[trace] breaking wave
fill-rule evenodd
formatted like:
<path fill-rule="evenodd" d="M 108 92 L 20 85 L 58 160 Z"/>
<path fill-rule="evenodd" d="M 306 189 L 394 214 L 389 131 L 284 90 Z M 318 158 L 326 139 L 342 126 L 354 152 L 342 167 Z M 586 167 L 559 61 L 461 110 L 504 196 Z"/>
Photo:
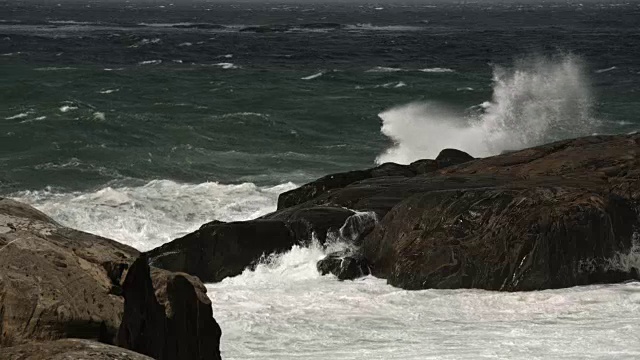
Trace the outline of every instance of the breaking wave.
<path fill-rule="evenodd" d="M 494 155 L 506 150 L 516 150 L 566 138 L 593 134 L 599 130 L 600 122 L 591 116 L 592 104 L 589 82 L 585 74 L 583 63 L 578 57 L 570 55 L 528 58 L 516 62 L 512 68 L 495 67 L 493 78 L 493 95 L 491 100 L 471 109 L 470 113 L 462 114 L 444 104 L 433 102 L 412 103 L 392 108 L 379 114 L 383 124 L 381 130 L 395 144 L 376 158 L 377 163 L 391 162 L 406 163 L 423 158 L 434 158 L 442 148 L 452 147 L 466 151 L 475 156 L 485 156 Z"/>
<path fill-rule="evenodd" d="M 197 229 L 203 224 L 212 220 L 229 221 L 247 220 L 261 216 L 276 209 L 278 194 L 296 188 L 292 182 L 270 187 L 260 187 L 252 183 L 246 183 L 233 185 L 210 182 L 198 184 L 184 184 L 166 180 L 154 180 L 143 186 L 133 187 L 106 187 L 94 192 L 84 193 L 59 193 L 48 189 L 40 191 L 24 191 L 12 195 L 13 199 L 30 204 L 47 214 L 63 225 L 116 240 L 141 250 L 148 250 Z"/>

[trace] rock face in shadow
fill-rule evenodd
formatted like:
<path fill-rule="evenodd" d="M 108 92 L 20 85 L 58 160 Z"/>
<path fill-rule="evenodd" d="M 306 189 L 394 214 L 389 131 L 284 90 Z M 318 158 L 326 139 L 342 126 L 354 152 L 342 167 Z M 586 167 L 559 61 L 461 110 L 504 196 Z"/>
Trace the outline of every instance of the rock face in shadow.
<path fill-rule="evenodd" d="M 195 232 L 147 252 L 152 265 L 166 270 L 183 272 L 197 276 L 202 280 L 208 282 L 215 282 L 220 281 L 226 277 L 238 275 L 248 266 L 265 254 L 267 255 L 273 252 L 282 252 L 291 248 L 297 241 L 294 233 L 285 222 L 278 220 L 256 220 L 245 222 L 217 223 L 202 227 Z"/>
<path fill-rule="evenodd" d="M 137 250 L 108 239 L 63 227 L 42 213 L 26 205 L 7 199 L 0 199 L 0 347 L 16 345 L 35 340 L 53 340 L 63 338 L 77 337 L 112 342 L 120 324 L 123 308 L 120 285 L 121 278 L 128 265 L 138 254 Z"/>
<path fill-rule="evenodd" d="M 103 360 L 153 360 L 152 358 L 141 354 L 118 347 L 92 341 L 81 339 L 61 339 L 63 340 L 29 343 L 17 346 L 5 348 L 0 348 L 0 359 L 7 360 L 73 360 L 80 359 Z"/>
<path fill-rule="evenodd" d="M 480 288 L 492 290 L 536 290 L 597 283 L 611 283 L 638 278 L 638 272 L 615 263 L 616 254 L 628 252 L 632 245 L 633 233 L 639 228 L 635 203 L 613 195 L 599 195 L 582 189 L 561 187 L 535 187 L 521 190 L 503 189 L 478 189 L 463 191 L 451 191 L 414 195 L 395 207 L 366 239 L 363 248 L 375 276 L 386 278 L 390 284 L 407 289 L 440 288 Z"/>
<path fill-rule="evenodd" d="M 211 303 L 206 294 L 206 288 L 198 279 L 186 274 L 172 273 L 157 269 L 152 271 L 147 263 L 148 259 L 143 255 L 135 261 L 128 272 L 123 285 L 125 301 L 125 309 L 117 340 L 117 345 L 152 357 L 158 360 L 220 359 L 219 349 L 221 330 L 212 315 Z"/>
<path fill-rule="evenodd" d="M 285 252 L 295 245 L 309 244 L 313 236 L 323 244 L 328 233 L 337 231 L 354 212 L 343 208 L 329 207 L 310 207 L 298 209 L 292 208 L 251 221 L 226 223 L 214 222 L 205 225 L 195 232 L 154 249 L 147 253 L 153 266 L 171 271 L 185 272 L 194 275 L 207 282 L 217 282 L 227 277 L 238 275 L 247 267 L 253 265 L 266 255 Z"/>

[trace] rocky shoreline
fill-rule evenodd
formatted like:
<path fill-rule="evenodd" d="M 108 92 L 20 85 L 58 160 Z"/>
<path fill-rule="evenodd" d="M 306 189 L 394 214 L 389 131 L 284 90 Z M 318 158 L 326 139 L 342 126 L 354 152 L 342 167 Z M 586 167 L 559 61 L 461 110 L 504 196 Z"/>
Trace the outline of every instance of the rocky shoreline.
<path fill-rule="evenodd" d="M 295 245 L 308 245 L 312 240 L 327 246 L 338 241 L 346 246 L 317 263 L 321 274 L 334 273 L 341 281 L 371 274 L 403 289 L 428 289 L 476 288 L 500 291 L 529 291 L 601 283 L 615 283 L 640 279 L 638 265 L 620 260 L 625 255 L 639 250 L 640 134 L 575 138 L 478 160 L 456 149 L 444 149 L 436 159 L 417 161 L 409 165 L 386 163 L 375 168 L 330 175 L 280 195 L 277 211 L 254 220 L 228 223 L 214 221 L 185 236 L 142 254 L 134 249 L 111 240 L 64 227 L 33 208 L 8 199 L 0 199 L 0 359 L 57 359 L 82 355 L 102 359 L 219 359 L 220 330 L 202 282 L 218 282 L 256 264 L 265 255 L 285 252 Z M 130 350 L 120 352 L 113 345 Z"/>

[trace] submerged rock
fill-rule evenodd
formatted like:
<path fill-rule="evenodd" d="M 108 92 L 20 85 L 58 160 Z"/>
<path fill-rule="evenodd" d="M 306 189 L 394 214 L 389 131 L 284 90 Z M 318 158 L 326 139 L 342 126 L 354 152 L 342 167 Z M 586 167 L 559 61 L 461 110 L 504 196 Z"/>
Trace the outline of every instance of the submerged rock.
<path fill-rule="evenodd" d="M 147 258 L 143 255 L 134 262 L 129 271 L 123 285 L 125 301 L 125 309 L 117 340 L 118 345 L 150 356 L 158 360 L 220 359 L 219 349 L 221 330 L 212 315 L 211 303 L 206 294 L 206 287 L 196 278 L 182 273 L 171 273 L 157 269 L 152 271 L 147 263 Z"/>
<path fill-rule="evenodd" d="M 151 357 L 118 347 L 92 341 L 81 339 L 61 339 L 63 340 L 30 343 L 6 348 L 0 348 L 0 359 L 7 360 L 74 360 L 79 359 L 102 360 L 152 360 Z"/>
<path fill-rule="evenodd" d="M 128 265 L 138 254 L 137 250 L 108 239 L 63 227 L 32 207 L 7 199 L 0 199 L 0 347 L 16 345 L 35 340 L 51 340 L 76 337 L 112 342 L 120 324 L 123 308 L 123 299 L 119 295 L 121 277 Z"/>

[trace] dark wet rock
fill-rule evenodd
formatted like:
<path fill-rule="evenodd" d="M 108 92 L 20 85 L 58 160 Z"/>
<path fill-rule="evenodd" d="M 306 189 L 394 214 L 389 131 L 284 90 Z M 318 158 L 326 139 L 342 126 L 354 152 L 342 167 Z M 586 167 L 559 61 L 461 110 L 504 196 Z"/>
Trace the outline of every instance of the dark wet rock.
<path fill-rule="evenodd" d="M 279 220 L 286 222 L 288 227 L 294 232 L 297 243 L 305 243 L 312 239 L 312 235 L 315 235 L 317 240 L 324 244 L 328 232 L 338 232 L 345 221 L 355 213 L 353 211 L 339 207 L 317 207 L 301 208 L 296 208 L 288 209 L 265 216 L 266 219 Z"/>
<path fill-rule="evenodd" d="M 443 168 L 454 165 L 457 165 L 474 160 L 472 156 L 465 152 L 460 150 L 454 149 L 444 149 L 438 155 L 435 160 L 438 164 L 439 168 Z"/>
<path fill-rule="evenodd" d="M 394 208 L 364 241 L 363 252 L 371 266 L 373 275 L 387 279 L 390 284 L 407 289 L 442 288 L 480 288 L 492 290 L 534 290 L 600 283 L 613 283 L 638 278 L 637 269 L 623 269 L 611 264 L 610 260 L 631 249 L 634 233 L 638 228 L 638 217 L 635 203 L 614 195 L 595 193 L 584 189 L 567 187 L 532 187 L 525 189 L 464 189 L 416 194 Z"/>
<path fill-rule="evenodd" d="M 416 174 L 414 170 L 409 166 L 392 163 L 385 163 L 375 168 L 328 175 L 298 188 L 284 193 L 279 196 L 278 203 L 278 209 L 283 209 L 304 203 L 314 198 L 329 192 L 330 190 L 343 188 L 351 184 L 367 179 L 379 177 L 410 177 Z"/>
<path fill-rule="evenodd" d="M 419 174 L 419 163 L 426 167 L 425 172 L 411 177 L 389 176 L 362 179 L 342 187 L 320 193 L 296 207 L 329 206 L 344 207 L 357 211 L 374 211 L 382 220 L 364 242 L 365 256 L 372 266 L 375 275 L 387 278 L 391 284 L 411 289 L 428 288 L 476 287 L 499 290 L 518 290 L 568 286 L 601 282 L 613 282 L 637 278 L 637 269 L 615 269 L 604 265 L 609 257 L 629 251 L 633 233 L 630 229 L 637 221 L 633 214 L 640 199 L 640 135 L 597 136 L 567 140 L 487 158 L 474 160 L 454 150 L 444 152 L 440 160 L 449 159 L 446 167 L 433 170 L 433 162 L 427 159 L 410 165 Z M 453 218 L 465 222 L 469 215 L 462 200 L 455 200 L 453 196 L 472 198 L 492 211 L 482 218 L 488 222 L 469 229 L 455 225 Z M 519 197 L 530 199 L 521 203 L 531 207 L 521 213 L 511 209 L 505 199 Z M 526 258 L 539 261 L 530 265 L 524 261 L 525 274 L 521 275 L 514 263 L 522 260 L 528 246 L 535 248 Z M 592 251 L 565 245 L 581 236 Z M 521 257 L 506 251 L 502 253 L 483 253 L 484 249 L 504 249 L 514 245 Z M 437 236 L 423 229 L 426 219 L 438 222 L 431 231 L 438 231 Z M 556 277 L 541 271 L 545 267 L 552 269 Z M 530 235 L 521 231 L 531 226 Z M 593 203 L 585 199 L 589 198 L 601 199 Z M 499 245 L 493 238 L 503 239 Z M 526 236 L 535 236 L 535 241 Z"/>
<path fill-rule="evenodd" d="M 417 175 L 424 174 L 438 170 L 440 168 L 436 160 L 426 159 L 421 159 L 423 160 L 418 160 L 410 164 L 409 166 L 413 172 Z"/>
<path fill-rule="evenodd" d="M 284 193 L 279 196 L 278 205 L 279 210 L 299 205 L 314 199 L 322 195 L 326 195 L 334 190 L 344 188 L 350 185 L 367 179 L 396 177 L 398 182 L 403 180 L 401 179 L 433 172 L 446 167 L 463 163 L 474 159 L 472 156 L 462 151 L 453 149 L 445 149 L 438 156 L 437 160 L 429 160 L 427 159 L 415 161 L 409 165 L 402 165 L 394 163 L 386 163 L 370 169 L 353 171 L 328 175 L 310 183 Z"/>
<path fill-rule="evenodd" d="M 417 174 L 412 170 L 410 166 L 393 163 L 385 163 L 369 170 L 371 178 L 386 177 L 411 177 Z"/>
<path fill-rule="evenodd" d="M 51 340 L 74 337 L 112 342 L 120 324 L 123 308 L 123 300 L 118 291 L 124 271 L 138 254 L 137 250 L 108 239 L 60 226 L 45 215 L 29 206 L 7 199 L 0 199 L 0 347 L 20 344 L 36 340 Z"/>
<path fill-rule="evenodd" d="M 330 190 L 338 188 L 342 188 L 348 185 L 358 181 L 370 178 L 370 171 L 366 170 L 360 170 L 348 172 L 328 175 L 317 180 L 290 191 L 281 194 L 278 199 L 278 209 L 283 209 L 303 203 L 325 193 Z"/>
<path fill-rule="evenodd" d="M 148 252 L 149 257 L 153 266 L 171 271 L 178 271 L 192 274 L 207 282 L 217 282 L 227 277 L 238 275 L 246 268 L 254 264 L 264 256 L 289 250 L 294 245 L 309 244 L 313 234 L 323 244 L 329 232 L 337 232 L 344 223 L 354 212 L 343 208 L 335 207 L 311 207 L 298 209 L 292 208 L 251 221 L 227 223 L 215 222 L 203 225 L 199 230 Z"/>
<path fill-rule="evenodd" d="M 196 232 L 150 252 L 153 261 L 163 268 L 188 272 L 199 276 L 206 281 L 217 281 L 237 274 L 264 254 L 285 251 L 316 230 L 323 233 L 339 230 L 339 236 L 356 244 L 363 240 L 364 255 L 375 275 L 387 278 L 391 284 L 409 289 L 471 287 L 499 290 L 528 290 L 638 278 L 634 269 L 620 270 L 605 266 L 608 258 L 629 250 L 636 221 L 635 209 L 640 199 L 640 134 L 612 136 L 597 136 L 563 141 L 483 159 L 474 159 L 463 151 L 445 149 L 436 160 L 421 160 L 406 166 L 389 163 L 372 169 L 329 175 L 281 195 L 277 211 L 256 221 L 208 225 Z M 345 218 L 350 210 L 374 214 L 380 221 L 372 230 L 366 226 L 350 235 Z"/>
<path fill-rule="evenodd" d="M 152 360 L 151 357 L 118 347 L 83 339 L 63 339 L 55 341 L 33 342 L 11 347 L 0 348 L 0 359 L 5 360 L 75 360 L 79 359 L 102 360 Z"/>
<path fill-rule="evenodd" d="M 214 221 L 211 221 L 202 225 L 200 228 L 201 230 L 206 228 L 215 226 L 221 224 L 225 224 L 225 222 L 217 220 L 212 220 Z"/>
<path fill-rule="evenodd" d="M 358 212 L 360 213 L 355 213 L 347 218 L 338 233 L 340 239 L 358 247 L 361 243 L 364 236 L 368 235 L 369 232 L 373 230 L 378 221 L 378 215 L 374 212 Z"/>
<path fill-rule="evenodd" d="M 368 275 L 370 273 L 367 262 L 363 256 L 357 253 L 345 252 L 337 252 L 328 255 L 317 263 L 317 269 L 322 275 L 331 274 L 335 275 L 340 280 L 351 280 Z"/>
<path fill-rule="evenodd" d="M 249 265 L 256 262 L 261 256 L 288 250 L 297 243 L 296 235 L 284 221 L 276 220 L 262 219 L 244 222 L 219 223 L 204 226 L 195 232 L 161 246 L 148 252 L 149 259 L 153 266 L 171 271 L 183 272 L 197 276 L 204 282 L 217 282 L 227 277 L 238 275 Z"/>
<path fill-rule="evenodd" d="M 443 174 L 448 175 L 453 174 L 467 176 L 485 175 L 490 174 L 494 176 L 507 176 L 513 179 L 524 179 L 553 178 L 568 181 L 580 182 L 586 186 L 605 192 L 612 192 L 626 198 L 640 200 L 640 134 L 623 135 L 593 136 L 561 141 L 502 155 L 477 160 L 441 170 Z"/>
<path fill-rule="evenodd" d="M 151 270 L 148 264 L 148 259 L 143 255 L 134 262 L 127 274 L 123 287 L 125 302 L 124 316 L 118 334 L 117 345 L 147 355 L 159 360 L 220 359 L 219 347 L 221 331 L 212 314 L 211 303 L 206 294 L 206 288 L 197 278 L 181 273 L 172 273 L 157 269 Z"/>

